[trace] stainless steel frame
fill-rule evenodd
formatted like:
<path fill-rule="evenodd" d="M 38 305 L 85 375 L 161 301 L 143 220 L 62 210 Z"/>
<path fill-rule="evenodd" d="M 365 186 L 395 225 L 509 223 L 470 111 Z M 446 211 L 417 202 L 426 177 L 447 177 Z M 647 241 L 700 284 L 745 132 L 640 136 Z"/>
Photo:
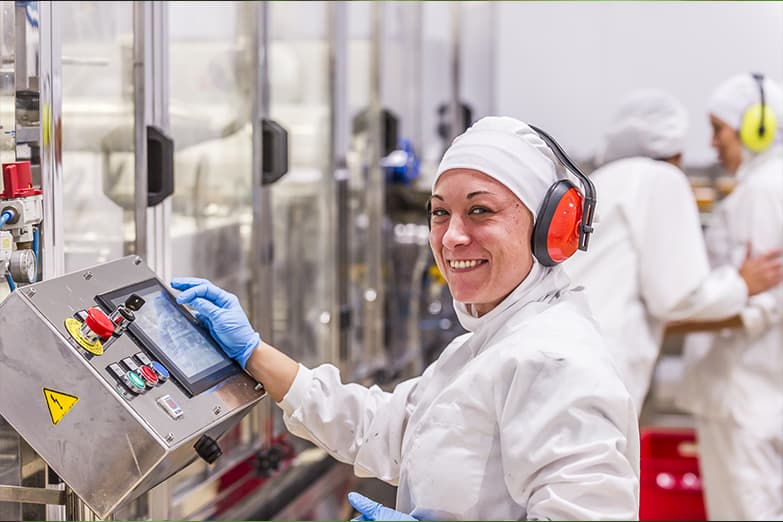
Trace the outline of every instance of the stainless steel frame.
<path fill-rule="evenodd" d="M 368 241 L 366 247 L 366 262 L 367 274 L 363 291 L 363 342 L 361 347 L 362 353 L 377 361 L 384 360 L 384 346 L 383 324 L 385 295 L 382 268 L 384 264 L 383 228 L 385 201 L 385 178 L 380 163 L 383 153 L 383 131 L 381 125 L 381 42 L 382 38 L 381 12 L 384 6 L 381 2 L 371 3 L 370 10 L 371 37 L 370 46 L 370 91 L 367 146 L 365 160 L 367 164 L 366 204 Z"/>
<path fill-rule="evenodd" d="M 330 132 L 329 162 L 328 169 L 332 176 L 325 176 L 327 187 L 326 193 L 331 196 L 331 216 L 330 237 L 334 238 L 335 266 L 335 283 L 334 302 L 330 311 L 331 339 L 332 347 L 330 359 L 345 374 L 348 368 L 348 352 L 351 334 L 351 305 L 349 293 L 350 278 L 349 273 L 350 262 L 349 239 L 349 174 L 346 157 L 350 133 L 347 97 L 347 10 L 344 2 L 330 2 L 328 6 L 329 25 L 329 90 L 330 114 L 329 118 Z"/>
<path fill-rule="evenodd" d="M 462 8 L 459 2 L 453 2 L 451 5 L 451 41 L 452 47 L 451 60 L 451 81 L 452 89 L 450 103 L 450 111 L 452 123 L 450 127 L 451 131 L 450 141 L 463 132 L 466 123 L 461 108 L 461 37 L 461 16 Z"/>
<path fill-rule="evenodd" d="M 65 7 L 60 2 L 40 1 L 39 6 L 40 68 L 41 158 L 41 184 L 45 196 L 43 202 L 43 220 L 44 228 L 41 238 L 43 272 L 42 277 L 46 279 L 60 275 L 64 272 L 64 236 L 62 220 L 63 211 L 62 188 L 62 100 L 61 17 L 57 14 Z"/>
<path fill-rule="evenodd" d="M 147 193 L 148 193 L 146 128 L 149 110 L 147 100 L 148 92 L 151 88 L 151 81 L 147 57 L 147 51 L 150 45 L 147 40 L 151 38 L 151 12 L 152 6 L 150 2 L 134 1 L 133 6 L 133 70 L 134 124 L 134 166 L 135 234 L 134 238 L 135 254 L 143 258 L 147 257 L 148 240 L 147 235 Z"/>

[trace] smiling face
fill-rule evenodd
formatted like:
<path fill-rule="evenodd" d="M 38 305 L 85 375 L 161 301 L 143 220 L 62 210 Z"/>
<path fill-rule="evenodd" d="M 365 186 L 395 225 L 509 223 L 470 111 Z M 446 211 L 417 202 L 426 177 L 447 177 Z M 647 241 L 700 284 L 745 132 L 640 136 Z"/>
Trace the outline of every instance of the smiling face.
<path fill-rule="evenodd" d="M 743 146 L 737 131 L 727 123 L 714 115 L 710 115 L 710 121 L 713 132 L 711 144 L 718 154 L 719 160 L 723 167 L 729 172 L 733 174 L 737 172 L 742 161 L 742 150 Z"/>
<path fill-rule="evenodd" d="M 431 199 L 432 209 L 430 243 L 438 267 L 446 279 L 453 297 L 458 301 L 473 305 L 479 316 L 489 312 L 517 287 L 525 278 L 532 268 L 531 238 L 533 222 L 531 213 L 506 186 L 479 171 L 468 169 L 453 169 L 440 176 Z"/>

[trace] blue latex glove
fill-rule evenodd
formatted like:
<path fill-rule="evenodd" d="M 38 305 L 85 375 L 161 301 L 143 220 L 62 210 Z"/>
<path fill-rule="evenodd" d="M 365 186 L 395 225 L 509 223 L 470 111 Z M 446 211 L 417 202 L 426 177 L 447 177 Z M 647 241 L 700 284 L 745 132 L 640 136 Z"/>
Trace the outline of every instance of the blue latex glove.
<path fill-rule="evenodd" d="M 187 305 L 196 312 L 196 318 L 210 330 L 212 336 L 228 356 L 238 362 L 243 369 L 251 355 L 260 342 L 260 335 L 253 329 L 236 296 L 219 288 L 206 279 L 194 278 L 176 278 L 171 281 L 172 287 L 183 292 L 176 297 L 177 303 Z"/>
<path fill-rule="evenodd" d="M 360 494 L 355 492 L 348 492 L 348 499 L 350 503 L 361 515 L 351 520 L 356 521 L 414 521 L 418 520 L 410 515 L 391 509 Z"/>

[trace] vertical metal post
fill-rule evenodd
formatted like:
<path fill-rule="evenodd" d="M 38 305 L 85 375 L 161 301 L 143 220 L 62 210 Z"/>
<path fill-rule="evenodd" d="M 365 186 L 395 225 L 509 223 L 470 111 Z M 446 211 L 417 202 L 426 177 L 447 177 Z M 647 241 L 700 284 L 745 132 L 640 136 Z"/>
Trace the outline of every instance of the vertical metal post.
<path fill-rule="evenodd" d="M 349 173 L 346 156 L 350 136 L 348 110 L 347 87 L 347 7 L 344 2 L 328 2 L 328 34 L 329 114 L 329 137 L 330 141 L 328 175 L 324 177 L 332 190 L 333 197 L 330 202 L 331 213 L 330 226 L 330 237 L 334 239 L 334 251 L 335 259 L 334 302 L 330 311 L 331 321 L 330 337 L 331 345 L 330 360 L 344 372 L 348 369 L 351 333 L 352 313 L 349 293 L 350 277 L 349 271 L 350 261 L 349 238 Z"/>
<path fill-rule="evenodd" d="M 29 83 L 30 71 L 38 77 L 40 121 L 40 178 L 43 191 L 43 226 L 41 230 L 41 254 L 42 278 L 47 279 L 64 273 L 64 250 L 62 180 L 62 73 L 61 50 L 62 45 L 61 4 L 42 0 L 39 4 L 38 43 L 39 60 L 34 71 L 28 70 L 27 58 L 28 46 L 25 7 L 17 4 L 15 15 L 17 36 L 16 58 L 21 61 L 15 68 L 16 77 L 15 84 L 17 89 L 31 87 Z M 20 452 L 22 469 L 31 462 L 40 462 L 40 457 L 20 438 Z M 42 484 L 50 488 L 45 465 L 42 471 L 29 478 L 32 482 L 27 483 L 22 470 L 22 485 L 38 487 Z M 68 518 L 63 506 L 46 506 L 42 511 L 48 520 L 59 520 Z"/>
<path fill-rule="evenodd" d="M 26 8 L 25 3 L 16 1 L 14 10 L 15 24 L 15 47 L 14 62 L 15 76 L 14 81 L 16 90 L 26 89 L 28 86 L 27 53 Z"/>
<path fill-rule="evenodd" d="M 374 1 L 371 5 L 370 79 L 370 99 L 368 115 L 368 141 L 367 154 L 368 170 L 366 200 L 366 209 L 368 218 L 367 267 L 367 283 L 364 294 L 365 319 L 363 341 L 363 352 L 373 359 L 372 363 L 382 363 L 383 351 L 384 290 L 383 273 L 384 254 L 383 249 L 383 229 L 385 193 L 383 173 L 380 163 L 383 153 L 383 136 L 380 95 L 381 81 L 381 41 L 382 35 L 381 12 L 385 4 Z"/>
<path fill-rule="evenodd" d="M 39 5 L 40 69 L 41 157 L 41 183 L 44 194 L 43 205 L 43 221 L 45 225 L 41 237 L 42 277 L 46 279 L 64 274 L 64 247 L 62 187 L 62 105 L 61 18 L 56 15 L 63 6 L 57 2 L 41 1 Z"/>
<path fill-rule="evenodd" d="M 413 2 L 413 10 L 410 27 L 410 36 L 407 40 L 410 51 L 406 54 L 412 58 L 412 64 L 413 70 L 407 83 L 412 121 L 410 125 L 410 137 L 414 146 L 418 149 L 420 156 L 424 146 L 423 140 L 422 95 L 422 84 L 424 61 L 423 30 L 422 32 L 423 8 L 421 2 Z"/>
<path fill-rule="evenodd" d="M 497 40 L 494 35 L 497 35 L 497 25 L 498 7 L 497 2 L 490 2 L 489 9 L 489 17 L 490 19 L 488 31 L 488 37 L 490 41 L 488 47 L 488 54 L 487 58 L 489 65 L 488 83 L 487 87 L 489 100 L 488 106 L 489 114 L 493 115 L 497 113 L 497 100 L 496 83 L 497 73 L 496 68 L 497 61 L 495 47 Z"/>
<path fill-rule="evenodd" d="M 145 99 L 147 123 L 156 126 L 165 132 L 169 131 L 169 73 L 168 2 L 148 2 L 149 7 L 148 14 L 151 18 L 148 24 L 149 32 L 145 36 L 146 84 L 147 90 Z M 170 246 L 171 198 L 167 199 L 146 211 L 147 239 L 147 263 L 161 278 L 167 281 L 171 278 L 172 256 Z M 147 188 L 143 193 L 146 199 Z M 146 124 L 145 126 L 145 143 L 146 141 Z M 146 172 L 147 165 L 145 162 L 144 167 Z"/>
<path fill-rule="evenodd" d="M 273 343 L 272 310 L 273 306 L 274 248 L 274 231 L 271 204 L 271 188 L 263 185 L 263 159 L 262 120 L 270 115 L 270 91 L 268 67 L 269 45 L 269 6 L 267 2 L 250 3 L 250 12 L 253 20 L 251 61 L 252 77 L 252 102 L 251 107 L 252 129 L 252 186 L 253 214 L 252 235 L 249 264 L 252 276 L 250 283 L 250 301 L 252 322 L 267 342 Z M 266 446 L 270 445 L 274 433 L 273 414 L 273 405 L 267 399 L 260 407 L 255 409 L 252 415 L 259 414 L 259 421 L 263 422 L 263 441 Z"/>
<path fill-rule="evenodd" d="M 453 2 L 451 5 L 451 39 L 452 49 L 451 72 L 452 86 L 450 106 L 451 120 L 452 123 L 450 141 L 460 134 L 465 127 L 465 123 L 461 106 L 461 67 L 461 47 L 460 43 L 461 39 L 461 7 L 459 2 Z"/>
<path fill-rule="evenodd" d="M 251 302 L 253 323 L 264 335 L 265 339 L 271 341 L 272 327 L 273 268 L 273 228 L 271 206 L 271 188 L 262 185 L 263 152 L 262 135 L 262 119 L 269 117 L 270 107 L 268 69 L 269 36 L 267 23 L 269 8 L 266 2 L 259 2 L 252 11 L 257 29 L 254 33 L 255 37 L 252 48 L 253 63 L 252 138 L 253 213 L 253 242 L 251 250 L 252 289 Z"/>
<path fill-rule="evenodd" d="M 149 70 L 146 66 L 147 60 L 147 51 L 150 46 L 147 41 L 150 36 L 151 16 L 152 4 L 138 0 L 133 2 L 133 70 L 134 122 L 135 210 L 135 237 L 134 241 L 135 253 L 146 260 L 148 256 L 147 245 L 147 213 L 148 191 L 147 166 L 147 137 L 146 127 L 148 119 L 148 109 L 147 98 Z"/>
<path fill-rule="evenodd" d="M 142 121 L 136 120 L 136 147 L 144 146 L 144 162 L 136 165 L 136 218 L 137 230 L 143 225 L 145 233 L 143 238 L 147 264 L 166 282 L 171 276 L 170 226 L 171 201 L 169 197 L 154 207 L 148 208 L 147 125 L 153 125 L 165 131 L 169 129 L 169 57 L 168 2 L 144 2 L 143 16 L 144 20 L 143 27 L 134 26 L 134 45 L 137 40 L 143 45 L 138 56 L 142 57 L 141 70 L 138 79 L 139 83 L 143 82 L 142 98 L 136 98 L 136 114 L 143 117 Z M 147 492 L 148 517 L 152 520 L 169 520 L 172 501 L 172 493 L 169 481 L 165 481 Z M 140 186 L 139 172 L 143 172 L 143 187 Z M 140 216 L 143 220 L 139 226 Z M 134 6 L 134 13 L 138 2 Z"/>

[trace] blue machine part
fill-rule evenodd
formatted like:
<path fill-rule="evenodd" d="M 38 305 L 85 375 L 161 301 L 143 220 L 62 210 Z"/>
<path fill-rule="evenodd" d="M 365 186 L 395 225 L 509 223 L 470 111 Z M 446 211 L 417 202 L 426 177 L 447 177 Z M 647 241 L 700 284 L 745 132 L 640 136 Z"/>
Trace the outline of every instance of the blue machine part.
<path fill-rule="evenodd" d="M 420 175 L 420 162 L 416 155 L 410 140 L 404 138 L 399 141 L 398 148 L 381 160 L 381 165 L 386 175 L 386 179 L 387 183 L 391 183 L 408 185 Z"/>

